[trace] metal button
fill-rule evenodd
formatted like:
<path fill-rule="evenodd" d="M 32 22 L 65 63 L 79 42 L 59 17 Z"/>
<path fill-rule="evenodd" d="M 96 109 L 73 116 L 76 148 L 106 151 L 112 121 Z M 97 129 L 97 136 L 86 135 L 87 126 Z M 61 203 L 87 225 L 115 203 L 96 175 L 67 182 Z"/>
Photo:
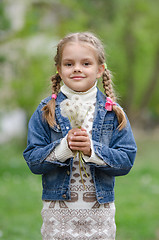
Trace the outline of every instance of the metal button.
<path fill-rule="evenodd" d="M 104 198 L 102 197 L 98 197 L 99 200 Z"/>
<path fill-rule="evenodd" d="M 63 194 L 62 197 L 65 198 L 67 197 L 66 194 Z"/>
<path fill-rule="evenodd" d="M 69 176 L 70 175 L 70 171 L 68 169 L 67 171 L 67 175 Z"/>

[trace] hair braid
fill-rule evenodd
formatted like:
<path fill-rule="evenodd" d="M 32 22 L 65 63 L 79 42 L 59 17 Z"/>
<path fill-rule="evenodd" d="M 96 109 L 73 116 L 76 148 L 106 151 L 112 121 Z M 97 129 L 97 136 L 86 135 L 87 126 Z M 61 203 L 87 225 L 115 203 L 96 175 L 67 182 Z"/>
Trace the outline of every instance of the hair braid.
<path fill-rule="evenodd" d="M 42 108 L 44 119 L 46 119 L 46 120 L 51 127 L 52 127 L 56 124 L 55 117 L 55 103 L 56 103 L 54 98 L 53 98 L 46 104 L 48 105 L 46 105 Z M 52 94 L 54 94 L 58 95 L 59 89 L 60 91 L 60 86 L 61 78 L 58 73 L 57 74 L 52 76 L 51 78 L 52 84 Z"/>
<path fill-rule="evenodd" d="M 105 91 L 106 96 L 109 97 L 114 101 L 116 101 L 116 98 L 112 84 L 111 75 L 110 71 L 107 69 L 106 68 L 103 74 L 103 87 Z"/>
<path fill-rule="evenodd" d="M 51 78 L 52 84 L 52 94 L 54 94 L 58 95 L 59 89 L 60 91 L 60 86 L 61 78 L 59 74 L 57 72 L 57 74 L 52 76 Z"/>
<path fill-rule="evenodd" d="M 103 74 L 103 87 L 105 91 L 106 96 L 111 98 L 115 103 L 116 99 L 116 98 L 114 90 L 112 85 L 111 74 L 109 70 L 107 69 L 106 68 Z M 118 129 L 121 130 L 125 127 L 127 122 L 124 111 L 123 112 L 122 108 L 116 105 L 113 105 L 113 111 L 115 112 L 118 119 L 118 123 L 119 123 Z"/>

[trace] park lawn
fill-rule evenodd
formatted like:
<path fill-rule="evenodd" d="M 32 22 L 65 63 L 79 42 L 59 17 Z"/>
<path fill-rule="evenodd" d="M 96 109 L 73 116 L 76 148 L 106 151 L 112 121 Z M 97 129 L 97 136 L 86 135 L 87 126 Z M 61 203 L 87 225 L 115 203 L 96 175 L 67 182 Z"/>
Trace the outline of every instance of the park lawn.
<path fill-rule="evenodd" d="M 117 235 L 116 240 L 159 240 L 159 179 L 158 175 L 159 163 L 159 140 L 153 140 L 151 137 L 137 140 L 138 151 L 135 164 L 132 170 L 127 176 L 117 177 L 115 191 L 116 198 L 115 202 L 116 206 L 116 215 Z M 0 239 L 5 240 L 40 240 L 41 238 L 40 230 L 42 223 L 41 215 L 40 213 L 42 208 L 41 193 L 42 189 L 41 184 L 41 176 L 33 175 L 28 168 L 23 158 L 22 153 L 25 147 L 22 141 L 16 140 L 0 146 Z"/>
<path fill-rule="evenodd" d="M 130 173 L 126 176 L 116 178 L 116 185 L 115 189 L 116 197 L 116 213 L 117 235 L 117 240 L 159 240 L 159 140 L 152 140 L 151 135 L 149 139 L 137 140 L 138 151 L 135 163 L 133 168 Z"/>
<path fill-rule="evenodd" d="M 41 176 L 36 175 L 36 176 L 31 173 L 25 162 L 23 158 L 22 153 L 25 147 L 23 144 L 15 140 L 15 141 L 0 147 L 0 157 L 1 161 L 0 166 L 0 226 L 0 239 L 7 240 L 40 240 L 41 238 L 40 230 L 42 222 L 41 218 L 40 213 L 42 207 L 41 196 Z"/>

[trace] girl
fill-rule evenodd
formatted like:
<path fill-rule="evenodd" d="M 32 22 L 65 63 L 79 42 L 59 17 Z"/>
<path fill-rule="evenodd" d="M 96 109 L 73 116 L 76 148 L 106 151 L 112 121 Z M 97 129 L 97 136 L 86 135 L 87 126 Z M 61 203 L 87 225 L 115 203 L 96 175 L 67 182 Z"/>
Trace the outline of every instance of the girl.
<path fill-rule="evenodd" d="M 28 128 L 28 145 L 24 153 L 24 157 L 29 167 L 33 173 L 42 175 L 43 191 L 42 197 L 43 201 L 43 208 L 42 212 L 43 224 L 41 231 L 44 240 L 70 240 L 74 239 L 83 240 L 87 239 L 92 240 L 100 239 L 106 240 L 115 239 L 116 230 L 115 219 L 114 188 L 115 176 L 119 176 L 127 174 L 133 166 L 136 153 L 136 146 L 129 122 L 122 109 L 115 101 L 116 100 L 112 85 L 110 72 L 105 63 L 104 49 L 99 39 L 90 33 L 74 33 L 67 36 L 59 42 L 55 59 L 55 64 L 58 71 L 52 78 L 52 96 L 47 98 L 42 101 L 33 115 L 30 120 Z M 98 90 L 96 86 L 97 80 L 101 76 L 103 80 L 103 85 L 106 96 Z M 61 79 L 64 85 L 60 88 Z"/>

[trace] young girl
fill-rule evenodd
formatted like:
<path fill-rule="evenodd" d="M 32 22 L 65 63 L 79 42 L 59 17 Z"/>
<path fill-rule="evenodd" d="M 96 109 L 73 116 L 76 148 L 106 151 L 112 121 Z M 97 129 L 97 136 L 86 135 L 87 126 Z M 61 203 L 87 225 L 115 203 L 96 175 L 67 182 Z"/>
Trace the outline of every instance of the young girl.
<path fill-rule="evenodd" d="M 115 102 L 116 98 L 112 87 L 111 76 L 105 62 L 104 49 L 99 39 L 92 34 L 83 32 L 85 33 L 74 33 L 67 36 L 59 42 L 55 59 L 55 64 L 58 71 L 52 78 L 52 96 L 47 98 L 42 101 L 33 115 L 30 120 L 28 130 L 28 145 L 24 153 L 24 157 L 29 167 L 33 173 L 42 175 L 43 191 L 42 197 L 43 201 L 43 208 L 42 212 L 43 224 L 41 231 L 44 240 L 70 240 L 74 239 L 83 240 L 87 239 L 92 240 L 100 239 L 106 240 L 115 239 L 116 230 L 115 219 L 114 188 L 115 176 L 119 176 L 127 174 L 133 166 L 136 153 L 136 146 L 129 122 L 121 107 Z M 97 79 L 102 77 L 105 94 L 101 93 L 96 86 Z M 63 86 L 59 87 L 62 79 Z"/>

